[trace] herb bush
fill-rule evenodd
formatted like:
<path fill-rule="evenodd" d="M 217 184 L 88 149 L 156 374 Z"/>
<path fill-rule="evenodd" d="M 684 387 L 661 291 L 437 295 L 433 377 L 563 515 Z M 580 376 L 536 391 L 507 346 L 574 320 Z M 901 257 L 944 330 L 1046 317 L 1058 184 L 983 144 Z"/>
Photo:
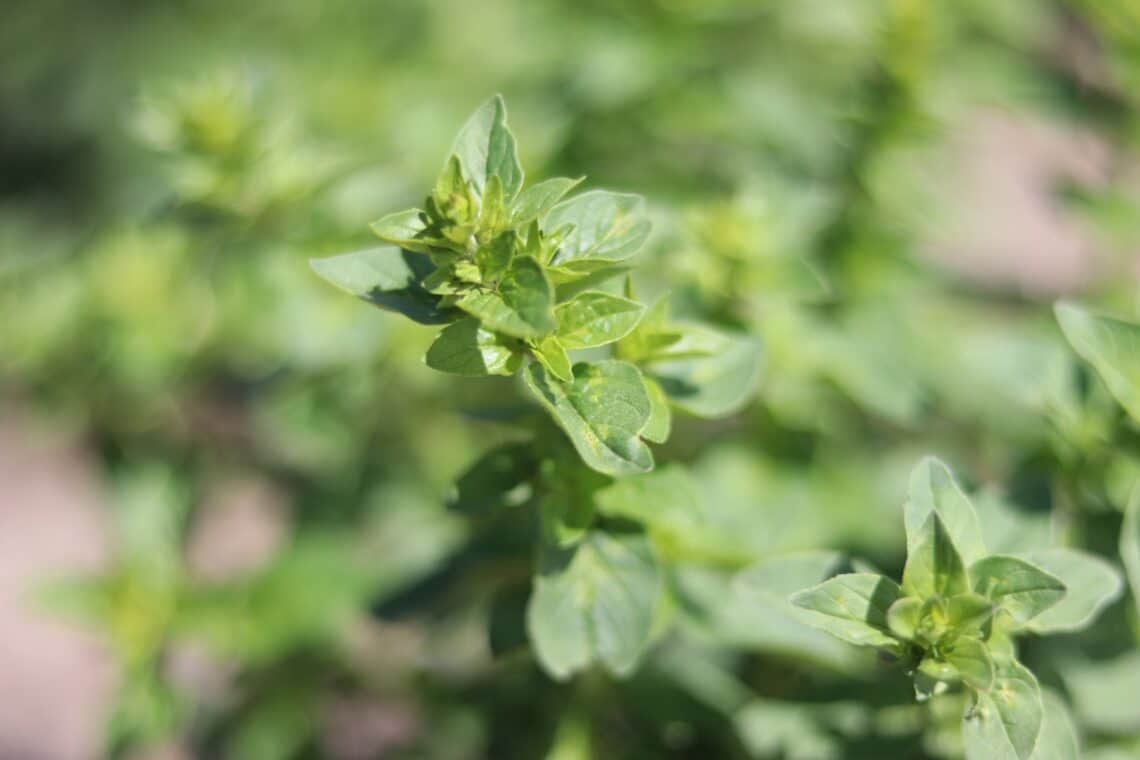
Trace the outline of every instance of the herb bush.
<path fill-rule="evenodd" d="M 710 2 L 335 2 L 317 14 L 305 2 L 222 5 L 16 4 L 0 34 L 18 65 L 0 66 L 0 134 L 20 139 L 0 153 L 0 282 L 1 387 L 13 406 L 76 432 L 106 481 L 114 552 L 103 573 L 37 588 L 42 605 L 99 633 L 119 674 L 103 754 L 132 757 L 172 745 L 193 757 L 333 757 L 1128 758 L 1140 754 L 1140 622 L 1136 602 L 1140 579 L 1140 334 L 1136 306 L 1137 19 L 1126 3 Z M 217 489 L 250 479 L 286 497 L 286 539 L 263 564 L 227 576 L 202 570 L 196 543 Z M 1031 199 L 1068 224 L 1039 235 L 988 187 L 1006 185 L 1005 164 L 1038 177 Z M 1074 231 L 1103 254 L 1086 278 L 1044 285 L 1048 249 Z M 1036 248 L 1022 270 L 980 276 L 965 264 L 1022 244 Z M 217 689 L 179 672 L 186 655 L 205 658 Z M 983 184 L 959 186 L 961 165 L 982 172 Z M 450 139 L 483 92 L 510 95 L 485 102 Z M 44 50 L 76 49 L 82 67 Z M 1009 236 L 986 237 L 996 214 Z M 392 314 L 377 314 L 328 283 Z"/>

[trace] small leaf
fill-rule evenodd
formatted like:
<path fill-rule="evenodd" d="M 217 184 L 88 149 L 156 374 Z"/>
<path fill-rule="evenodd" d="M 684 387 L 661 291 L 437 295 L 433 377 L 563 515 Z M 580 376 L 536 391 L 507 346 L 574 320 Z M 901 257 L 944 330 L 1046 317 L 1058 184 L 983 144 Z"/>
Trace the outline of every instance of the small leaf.
<path fill-rule="evenodd" d="M 887 621 L 888 627 L 896 636 L 908 640 L 914 640 L 923 608 L 923 601 L 917 597 L 907 596 L 896 600 L 887 611 Z"/>
<path fill-rule="evenodd" d="M 421 324 L 441 324 L 455 320 L 460 313 L 452 309 L 441 308 L 438 298 L 424 290 L 421 284 L 422 279 L 431 272 L 431 264 L 425 257 L 387 246 L 368 249 L 310 261 L 313 270 L 324 279 L 336 286 L 383 309 L 400 313 Z"/>
<path fill-rule="evenodd" d="M 500 95 L 495 95 L 478 109 L 463 126 L 450 152 L 458 156 L 468 178 L 481 196 L 489 179 L 493 176 L 499 177 L 507 201 L 513 200 L 523 183 L 523 171 L 518 159 L 516 141 L 507 124 L 507 115 L 505 103 Z"/>
<path fill-rule="evenodd" d="M 994 603 L 989 599 L 981 595 L 973 593 L 968 593 L 955 596 L 950 599 L 947 606 L 949 624 L 952 629 L 960 633 L 977 634 L 993 616 L 995 609 Z"/>
<path fill-rule="evenodd" d="M 1140 324 L 1129 322 L 1094 314 L 1073 304 L 1060 303 L 1054 308 L 1057 318 L 1066 337 L 1078 354 L 1093 366 L 1113 395 L 1135 421 L 1140 422 Z"/>
<path fill-rule="evenodd" d="M 589 466 L 603 473 L 617 476 L 649 471 L 653 465 L 652 453 L 638 436 L 648 421 L 652 409 L 640 372 L 632 365 L 615 359 L 594 363 L 580 363 L 573 368 L 574 381 L 564 384 L 551 377 L 539 364 L 531 364 L 524 374 L 527 384 L 567 434 L 581 457 Z"/>
<path fill-rule="evenodd" d="M 1027 760 L 1032 754 L 1041 730 L 1044 709 L 1040 689 L 1034 675 L 1015 660 L 998 661 L 993 687 L 987 692 L 978 692 L 976 705 L 967 711 L 962 723 L 967 760 Z"/>
<path fill-rule="evenodd" d="M 758 339 L 741 333 L 727 333 L 694 323 L 682 323 L 674 326 L 674 332 L 657 333 L 660 349 L 654 358 L 643 360 L 646 371 L 658 381 L 673 405 L 693 415 L 704 418 L 715 418 L 734 413 L 748 403 L 759 381 L 762 351 Z"/>
<path fill-rule="evenodd" d="M 1123 581 L 1115 568 L 1105 561 L 1086 552 L 1070 548 L 1057 547 L 1028 553 L 1019 556 L 1043 569 L 1060 580 L 1066 588 L 1066 592 L 1060 601 L 1028 622 L 1028 629 L 1038 633 L 1065 632 L 1078 630 L 1088 625 L 1107 606 L 1119 597 L 1123 589 Z"/>
<path fill-rule="evenodd" d="M 959 554 L 945 526 L 937 512 L 931 512 L 922 526 L 916 533 L 914 546 L 909 549 L 903 576 L 903 587 L 908 594 L 924 598 L 935 596 L 950 597 L 970 590 L 967 574 Z"/>
<path fill-rule="evenodd" d="M 563 241 L 552 263 L 556 269 L 569 276 L 583 275 L 602 267 L 627 259 L 636 253 L 648 236 L 651 226 L 646 214 L 644 198 L 637 195 L 616 193 L 594 189 L 554 206 L 543 221 L 543 229 L 549 232 L 567 225 L 572 225 L 572 229 Z"/>
<path fill-rule="evenodd" d="M 578 295 L 569 301 L 558 305 L 555 312 L 558 324 L 557 335 L 567 349 L 582 349 L 604 345 L 619 340 L 635 328 L 646 308 L 638 302 L 597 291 L 588 291 Z"/>
<path fill-rule="evenodd" d="M 517 226 L 522 226 L 540 217 L 546 213 L 572 189 L 582 182 L 584 178 L 571 179 L 567 178 L 552 178 L 531 186 L 521 192 L 515 201 L 512 211 L 512 222 Z"/>
<path fill-rule="evenodd" d="M 483 192 L 479 221 L 479 236 L 484 239 L 497 234 L 507 227 L 509 218 L 509 209 L 501 180 L 497 175 L 492 175 L 487 182 Z"/>
<path fill-rule="evenodd" d="M 672 413 L 668 403 L 668 398 L 658 383 L 652 378 L 648 376 L 643 376 L 644 381 L 651 405 L 650 417 L 641 433 L 642 438 L 655 443 L 664 443 L 668 438 L 671 431 Z"/>
<path fill-rule="evenodd" d="M 900 596 L 900 589 L 894 582 L 883 576 L 868 574 L 843 574 L 830 579 L 814 587 L 798 592 L 790 597 L 790 603 L 809 612 L 804 621 L 845 641 L 860 646 L 870 646 L 899 650 L 898 641 L 890 635 L 887 620 L 888 609 Z"/>
<path fill-rule="evenodd" d="M 468 317 L 447 326 L 437 337 L 424 357 L 428 366 L 438 371 L 465 376 L 510 375 L 520 369 L 524 356 L 518 341 L 500 335 L 483 327 L 478 320 Z"/>
<path fill-rule="evenodd" d="M 449 246 L 447 241 L 425 237 L 427 227 L 423 218 L 423 212 L 418 209 L 409 209 L 404 211 L 392 213 L 371 224 L 370 228 L 376 236 L 385 241 L 407 250 L 426 254 L 430 254 L 438 248 Z"/>
<path fill-rule="evenodd" d="M 945 660 L 953 666 L 963 681 L 973 689 L 984 691 L 990 689 L 994 681 L 994 664 L 986 645 L 979 640 L 971 637 L 960 636 L 945 651 Z"/>
<path fill-rule="evenodd" d="M 911 474 L 907 501 L 904 507 L 904 520 L 908 537 L 908 552 L 918 539 L 917 533 L 931 513 L 937 512 L 965 563 L 971 564 L 987 556 L 977 515 L 970 501 L 956 483 L 948 467 L 934 456 L 923 459 Z"/>
<path fill-rule="evenodd" d="M 969 571 L 975 591 L 997 602 L 1020 623 L 1025 623 L 1059 602 L 1066 593 L 1066 587 L 1063 582 L 1043 569 L 1016 557 L 1004 555 L 992 555 L 972 564 Z"/>
<path fill-rule="evenodd" d="M 556 325 L 553 314 L 553 290 L 539 263 L 529 256 L 514 258 L 496 289 L 477 289 L 461 296 L 457 302 L 458 307 L 481 320 L 491 329 L 517 338 L 538 338 L 552 331 Z"/>
<path fill-rule="evenodd" d="M 573 380 L 572 366 L 565 349 L 557 337 L 550 336 L 543 339 L 533 346 L 534 357 L 542 364 L 544 368 L 562 382 L 569 382 Z"/>
<path fill-rule="evenodd" d="M 648 646 L 663 587 L 661 571 L 645 539 L 641 537 L 592 531 L 575 548 L 567 550 L 544 547 L 527 613 L 527 626 L 539 662 L 555 678 L 563 680 L 593 662 L 599 662 L 618 676 L 630 674 Z"/>
<path fill-rule="evenodd" d="M 1120 541 L 1120 552 L 1131 587 L 1133 600 L 1140 615 L 1140 486 L 1133 489 L 1121 528 Z"/>

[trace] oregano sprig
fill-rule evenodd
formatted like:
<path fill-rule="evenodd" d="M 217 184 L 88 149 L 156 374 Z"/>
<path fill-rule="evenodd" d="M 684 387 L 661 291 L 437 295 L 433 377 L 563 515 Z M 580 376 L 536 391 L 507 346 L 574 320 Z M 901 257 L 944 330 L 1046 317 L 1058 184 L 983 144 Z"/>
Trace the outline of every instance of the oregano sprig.
<path fill-rule="evenodd" d="M 640 196 L 597 189 L 570 195 L 583 179 L 553 178 L 526 187 L 502 97 L 496 96 L 479 108 L 460 131 L 422 207 L 387 214 L 370 227 L 387 245 L 312 261 L 315 271 L 333 284 L 381 308 L 442 329 L 425 353 L 426 365 L 441 372 L 470 377 L 522 374 L 523 384 L 564 434 L 552 436 L 548 422 L 535 426 L 530 441 L 504 444 L 478 460 L 458 479 L 453 506 L 476 518 L 525 503 L 537 509 L 539 531 L 526 626 L 537 659 L 554 678 L 565 678 L 595 663 L 620 676 L 630 673 L 650 644 L 663 598 L 664 574 L 656 551 L 645 533 L 601 525 L 596 495 L 615 478 L 648 473 L 655 465 L 650 443 L 664 443 L 670 434 L 674 408 L 701 417 L 720 417 L 743 407 L 759 378 L 760 348 L 755 339 L 695 322 L 671 319 L 664 296 L 650 305 L 639 300 L 627 275 L 621 288 L 612 287 L 651 233 L 645 202 Z"/>
<path fill-rule="evenodd" d="M 719 416 L 739 408 L 754 387 L 759 369 L 759 348 L 755 341 L 694 323 L 667 324 L 664 300 L 651 309 L 636 299 L 628 282 L 622 295 L 602 289 L 606 282 L 629 271 L 628 261 L 644 245 L 651 228 L 641 196 L 595 189 L 566 197 L 583 179 L 551 178 L 524 188 L 524 175 L 502 97 L 496 96 L 480 107 L 461 129 L 440 174 L 421 207 L 388 214 L 371 225 L 372 231 L 389 245 L 312 261 L 314 269 L 328 281 L 382 308 L 400 313 L 421 324 L 446 324 L 426 353 L 425 362 L 437 371 L 466 376 L 512 375 L 525 368 L 525 384 L 568 436 L 586 464 L 613 477 L 651 470 L 654 458 L 646 442 L 662 443 L 669 433 L 670 404 L 700 416 Z M 570 352 L 617 345 L 615 358 L 575 362 Z"/>
<path fill-rule="evenodd" d="M 924 701 L 959 685 L 971 695 L 961 728 L 970 760 L 1025 760 L 1032 755 L 1042 728 L 1044 710 L 1040 688 L 1034 675 L 1018 661 L 1015 640 L 1020 633 L 1074 630 L 1088 624 L 1097 610 L 1120 594 L 1121 582 L 1115 571 L 1096 558 L 1072 549 L 1049 549 L 1024 555 L 988 553 L 976 511 L 943 463 L 928 457 L 913 471 L 904 513 L 907 541 L 907 557 L 901 584 L 873 572 L 841 574 L 791 596 L 790 603 L 803 610 L 802 620 L 849 643 L 877 648 L 902 663 L 913 678 L 917 700 Z"/>

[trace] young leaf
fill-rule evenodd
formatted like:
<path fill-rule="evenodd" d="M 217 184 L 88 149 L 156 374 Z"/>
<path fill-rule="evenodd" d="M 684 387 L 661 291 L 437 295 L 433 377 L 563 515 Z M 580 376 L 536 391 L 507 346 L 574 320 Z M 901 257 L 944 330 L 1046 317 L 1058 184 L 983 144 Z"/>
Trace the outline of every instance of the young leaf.
<path fill-rule="evenodd" d="M 499 177 L 506 200 L 513 201 L 523 183 L 523 171 L 518 159 L 515 139 L 507 124 L 506 107 L 501 95 L 495 95 L 478 109 L 465 124 L 456 139 L 451 152 L 458 156 L 469 180 L 481 196 L 491 176 Z"/>
<path fill-rule="evenodd" d="M 966 564 L 971 564 L 987 556 L 977 515 L 970 501 L 957 485 L 948 467 L 936 458 L 928 457 L 923 459 L 911 473 L 907 501 L 904 507 L 904 521 L 908 538 L 908 553 L 919 538 L 918 532 L 932 512 L 938 514 Z"/>
<path fill-rule="evenodd" d="M 619 676 L 630 673 L 650 643 L 653 623 L 662 594 L 663 584 L 661 572 L 646 540 L 642 537 L 592 531 L 574 548 L 567 551 L 545 546 L 527 612 L 527 627 L 539 661 L 554 678 L 563 680 L 592 662 L 599 662 Z"/>
<path fill-rule="evenodd" d="M 628 258 L 635 254 L 648 237 L 651 226 L 646 214 L 644 198 L 637 195 L 616 193 L 594 189 L 554 206 L 543 221 L 543 230 L 552 231 L 569 224 L 573 227 L 562 243 L 552 263 L 557 270 L 570 277 L 579 276 Z"/>
<path fill-rule="evenodd" d="M 903 575 L 903 587 L 908 594 L 924 598 L 933 596 L 950 597 L 970 590 L 967 574 L 959 554 L 945 526 L 937 512 L 931 512 L 915 535 L 914 545 L 909 548 Z"/>
<path fill-rule="evenodd" d="M 967 760 L 1027 760 L 1032 754 L 1041 730 L 1044 708 L 1040 689 L 1034 675 L 1014 659 L 998 661 L 994 683 L 989 691 L 978 692 L 976 705 L 967 710 L 962 722 L 962 728 Z"/>
<path fill-rule="evenodd" d="M 1035 565 L 1012 556 L 1002 555 L 992 555 L 972 564 L 969 571 L 975 591 L 997 602 L 1021 624 L 1032 619 L 1060 601 L 1066 595 L 1066 586 L 1062 581 Z"/>
<path fill-rule="evenodd" d="M 538 364 L 531 364 L 524 374 L 527 384 L 567 434 L 582 458 L 589 466 L 603 473 L 617 476 L 649 471 L 653 465 L 652 453 L 638 436 L 648 422 L 651 406 L 640 372 L 633 365 L 617 360 L 608 360 L 595 363 L 579 363 L 573 367 L 574 381 L 564 384 L 553 378 Z"/>
<path fill-rule="evenodd" d="M 886 577 L 869 574 L 845 574 L 837 576 L 811 588 L 798 592 L 790 597 L 790 603 L 809 612 L 802 620 L 851 644 L 899 650 L 899 643 L 889 632 L 887 621 L 888 608 L 902 595 L 898 585 Z"/>
<path fill-rule="evenodd" d="M 597 291 L 587 291 L 564 303 L 558 305 L 555 312 L 558 324 L 557 335 L 564 346 L 569 349 L 582 349 L 604 345 L 620 339 L 633 330 L 644 313 L 645 307 L 638 302 Z"/>
<path fill-rule="evenodd" d="M 651 405 L 650 417 L 641 433 L 642 438 L 655 443 L 664 443 L 669 437 L 671 430 L 672 413 L 668 403 L 668 398 L 658 383 L 652 378 L 648 376 L 642 376 Z"/>
<path fill-rule="evenodd" d="M 693 415 L 704 418 L 717 418 L 736 412 L 748 402 L 760 378 L 761 348 L 759 341 L 749 335 L 727 333 L 694 323 L 683 323 L 673 327 L 677 332 L 660 334 L 663 345 L 656 358 L 645 361 L 646 370 L 661 386 L 673 405 Z"/>
<path fill-rule="evenodd" d="M 424 360 L 428 366 L 439 371 L 464 376 L 509 375 L 520 369 L 524 356 L 518 341 L 507 338 L 485 328 L 478 320 L 468 317 L 448 325 L 437 337 L 428 350 Z"/>
<path fill-rule="evenodd" d="M 992 617 L 995 611 L 995 605 L 991 600 L 978 594 L 968 593 L 955 596 L 950 599 L 947 606 L 950 627 L 958 632 L 973 634 L 978 633 Z"/>
<path fill-rule="evenodd" d="M 529 223 L 545 214 L 572 189 L 582 182 L 584 178 L 571 179 L 567 178 L 552 178 L 531 186 L 519 194 L 512 208 L 512 221 L 515 226 L 521 226 Z"/>
<path fill-rule="evenodd" d="M 421 324 L 442 324 L 455 320 L 460 314 L 454 310 L 440 307 L 439 298 L 424 290 L 421 284 L 422 279 L 431 272 L 431 264 L 425 257 L 393 247 L 383 246 L 309 261 L 315 273 L 330 283 L 380 308 L 400 313 Z"/>
<path fill-rule="evenodd" d="M 404 211 L 389 214 L 370 225 L 372 232 L 381 239 L 409 251 L 428 254 L 441 247 L 447 247 L 449 242 L 423 237 L 427 228 L 423 218 L 423 213 L 418 209 L 409 209 Z"/>
<path fill-rule="evenodd" d="M 1120 542 L 1120 552 L 1132 591 L 1133 600 L 1140 615 L 1140 487 L 1136 487 L 1133 491 L 1127 507 L 1121 529 Z"/>
<path fill-rule="evenodd" d="M 1059 579 L 1066 586 L 1066 592 L 1060 601 L 1030 621 L 1027 626 L 1029 630 L 1039 633 L 1063 632 L 1079 630 L 1087 625 L 1109 604 L 1119 597 L 1123 589 L 1123 581 L 1114 567 L 1102 559 L 1082 551 L 1070 548 L 1057 547 L 1028 553 L 1020 556 Z"/>
<path fill-rule="evenodd" d="M 517 338 L 538 338 L 552 331 L 555 326 L 553 311 L 553 290 L 539 263 L 529 256 L 522 256 L 512 260 L 506 272 L 495 289 L 478 289 L 465 294 L 456 302 L 459 308 L 480 319 L 491 329 Z"/>
<path fill-rule="evenodd" d="M 897 636 L 907 640 L 913 640 L 916 635 L 923 607 L 923 601 L 916 597 L 908 596 L 897 599 L 888 609 L 886 617 L 889 630 Z"/>
<path fill-rule="evenodd" d="M 1078 354 L 1093 366 L 1111 392 L 1134 420 L 1140 422 L 1140 324 L 1129 322 L 1094 314 L 1073 304 L 1060 303 L 1054 308 L 1057 318 L 1066 337 Z"/>
<path fill-rule="evenodd" d="M 573 380 L 573 375 L 571 363 L 565 349 L 557 337 L 548 336 L 533 346 L 534 357 L 541 363 L 543 367 L 557 379 L 563 382 L 569 382 Z"/>
<path fill-rule="evenodd" d="M 986 645 L 981 641 L 972 637 L 960 636 L 945 651 L 945 658 L 948 664 L 952 665 L 964 682 L 972 688 L 981 691 L 986 691 L 993 685 L 995 674 L 994 664 Z"/>

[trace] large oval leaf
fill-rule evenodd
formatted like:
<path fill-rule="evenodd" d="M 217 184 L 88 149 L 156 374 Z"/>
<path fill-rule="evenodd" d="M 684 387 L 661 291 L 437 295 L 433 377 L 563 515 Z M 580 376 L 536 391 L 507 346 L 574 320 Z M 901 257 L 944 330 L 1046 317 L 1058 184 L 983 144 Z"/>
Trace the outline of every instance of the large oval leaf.
<path fill-rule="evenodd" d="M 653 465 L 652 453 L 638 435 L 650 419 L 651 404 L 639 371 L 631 364 L 616 359 L 593 363 L 579 363 L 573 367 L 573 382 L 561 382 L 554 378 L 539 364 L 530 364 L 525 373 L 526 383 L 567 434 L 585 463 L 599 472 L 617 476 L 649 471 Z"/>
<path fill-rule="evenodd" d="M 654 620 L 662 596 L 663 582 L 659 566 L 644 537 L 592 531 L 572 549 L 544 548 L 527 613 L 527 626 L 539 662 L 555 678 L 564 679 L 593 662 L 599 662 L 618 676 L 631 672 L 650 643 Z"/>

